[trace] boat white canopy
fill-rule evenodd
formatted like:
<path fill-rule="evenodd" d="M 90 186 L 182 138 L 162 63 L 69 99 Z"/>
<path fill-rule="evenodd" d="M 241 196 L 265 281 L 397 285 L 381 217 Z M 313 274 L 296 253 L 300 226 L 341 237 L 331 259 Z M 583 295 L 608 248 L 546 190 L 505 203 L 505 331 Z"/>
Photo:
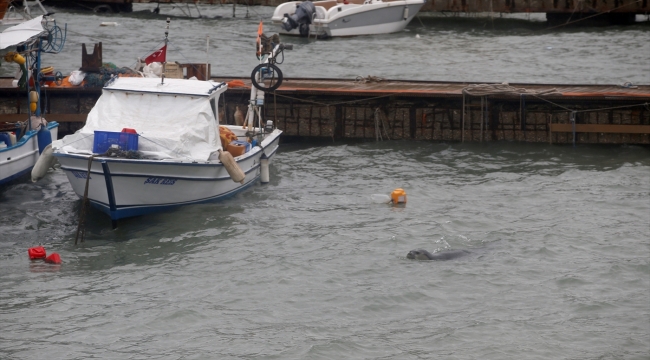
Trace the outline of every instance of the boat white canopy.
<path fill-rule="evenodd" d="M 126 128 L 133 129 L 140 135 L 138 146 L 140 151 L 152 158 L 186 158 L 197 161 L 207 161 L 213 153 L 221 148 L 217 115 L 218 96 L 227 89 L 227 84 L 208 81 L 177 79 L 165 79 L 163 85 L 160 78 L 125 78 L 118 78 L 112 83 L 104 87 L 102 94 L 88 115 L 85 126 L 75 134 L 54 143 L 53 148 L 75 153 L 92 151 L 92 139 L 95 131 L 119 132 Z"/>
<path fill-rule="evenodd" d="M 206 97 L 213 97 L 219 93 L 225 91 L 225 88 L 220 91 L 216 91 L 226 84 L 209 81 L 204 81 L 166 78 L 162 83 L 160 78 L 146 78 L 122 77 L 108 83 L 103 90 L 111 90 L 132 92 L 195 96 Z"/>
<path fill-rule="evenodd" d="M 0 50 L 26 42 L 32 38 L 38 36 L 45 31 L 42 25 L 43 16 L 42 15 L 20 24 L 5 29 L 0 35 Z"/>

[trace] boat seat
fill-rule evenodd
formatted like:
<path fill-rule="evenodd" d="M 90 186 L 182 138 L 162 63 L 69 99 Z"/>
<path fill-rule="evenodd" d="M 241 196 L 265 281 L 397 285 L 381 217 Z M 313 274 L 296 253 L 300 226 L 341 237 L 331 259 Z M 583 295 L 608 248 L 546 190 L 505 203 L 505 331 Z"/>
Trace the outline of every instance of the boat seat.
<path fill-rule="evenodd" d="M 363 5 L 365 1 L 366 0 L 347 0 L 348 2 L 348 3 L 352 4 Z M 337 3 L 342 4 L 343 2 L 343 0 L 337 0 Z"/>
<path fill-rule="evenodd" d="M 319 6 L 325 8 L 323 9 L 328 10 L 331 8 L 337 5 L 339 3 L 335 0 L 329 0 L 325 1 L 319 1 L 314 3 L 315 6 Z"/>

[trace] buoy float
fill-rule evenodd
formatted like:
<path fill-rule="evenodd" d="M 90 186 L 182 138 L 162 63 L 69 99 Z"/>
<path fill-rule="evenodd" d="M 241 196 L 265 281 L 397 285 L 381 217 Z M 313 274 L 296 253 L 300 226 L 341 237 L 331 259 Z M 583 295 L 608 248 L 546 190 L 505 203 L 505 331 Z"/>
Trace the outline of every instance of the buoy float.
<path fill-rule="evenodd" d="M 240 87 L 244 87 L 246 86 L 244 82 L 241 80 L 234 80 L 227 82 L 227 84 L 228 88 Z"/>
<path fill-rule="evenodd" d="M 406 193 L 403 189 L 399 188 L 396 188 L 391 194 L 391 200 L 393 204 L 406 203 L 407 201 L 407 197 Z"/>
<path fill-rule="evenodd" d="M 26 60 L 23 56 L 15 52 L 9 52 L 4 56 L 5 61 L 10 62 L 14 62 L 20 65 L 25 65 Z"/>
<path fill-rule="evenodd" d="M 222 163 L 226 169 L 231 178 L 234 182 L 238 182 L 242 184 L 244 183 L 245 175 L 242 170 L 236 162 L 233 157 L 229 152 L 219 149 L 219 159 Z"/>
<path fill-rule="evenodd" d="M 28 254 L 30 259 L 32 260 L 45 259 L 46 257 L 46 252 L 43 246 L 36 246 L 38 247 L 33 247 L 28 249 Z"/>
<path fill-rule="evenodd" d="M 48 144 L 40 155 L 36 163 L 32 169 L 31 176 L 32 182 L 36 182 L 42 178 L 46 175 L 49 168 L 53 167 L 57 160 L 53 155 L 53 151 L 51 143 Z"/>
<path fill-rule="evenodd" d="M 270 178 L 269 173 L 269 159 L 261 159 L 260 161 L 261 175 L 261 183 L 268 183 Z"/>
<path fill-rule="evenodd" d="M 61 264 L 61 259 L 58 253 L 52 253 L 52 254 L 48 256 L 45 258 L 45 262 L 53 264 Z"/>
<path fill-rule="evenodd" d="M 29 96 L 30 105 L 30 109 L 32 113 L 35 113 L 37 109 L 38 97 L 38 93 L 35 91 L 30 91 Z"/>
<path fill-rule="evenodd" d="M 41 127 L 37 133 L 37 141 L 39 150 L 39 154 L 42 154 L 46 147 L 52 143 L 52 138 L 51 133 L 47 128 L 46 126 L 42 125 L 41 126 Z"/>

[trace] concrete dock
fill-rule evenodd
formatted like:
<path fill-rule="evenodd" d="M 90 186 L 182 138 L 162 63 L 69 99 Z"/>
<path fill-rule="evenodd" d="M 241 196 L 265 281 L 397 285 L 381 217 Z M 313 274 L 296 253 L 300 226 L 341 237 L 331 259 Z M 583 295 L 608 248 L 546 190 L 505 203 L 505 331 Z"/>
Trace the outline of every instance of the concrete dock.
<path fill-rule="evenodd" d="M 276 92 L 266 94 L 264 111 L 266 119 L 275 119 L 276 126 L 284 131 L 283 139 L 288 140 L 323 138 L 329 139 L 450 141 L 457 142 L 487 142 L 502 141 L 592 144 L 650 144 L 650 85 L 480 84 L 454 82 L 404 81 L 368 77 L 353 79 L 286 79 Z M 47 120 L 60 122 L 60 134 L 71 133 L 83 126 L 86 116 L 101 93 L 101 89 L 80 87 L 58 88 L 44 88 L 42 109 Z M 26 120 L 29 103 L 25 92 L 11 87 L 11 79 L 0 79 L 0 123 Z M 242 80 L 245 85 L 228 89 L 220 104 L 225 109 L 223 122 L 234 123 L 234 114 L 238 106 L 245 114 L 250 92 L 250 80 L 243 78 L 224 78 L 214 77 L 216 81 Z"/>

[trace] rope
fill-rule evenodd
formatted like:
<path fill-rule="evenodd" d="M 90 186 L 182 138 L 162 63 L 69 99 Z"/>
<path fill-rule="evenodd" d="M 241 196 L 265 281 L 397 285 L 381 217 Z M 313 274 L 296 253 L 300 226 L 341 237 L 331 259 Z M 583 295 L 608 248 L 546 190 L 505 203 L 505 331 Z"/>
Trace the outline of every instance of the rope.
<path fill-rule="evenodd" d="M 94 136 L 94 134 L 89 134 L 85 136 L 84 136 L 79 139 L 69 143 L 65 143 L 64 146 L 72 145 L 73 144 L 79 141 L 86 139 L 87 137 Z M 61 140 L 63 140 L 62 138 Z"/>
<path fill-rule="evenodd" d="M 646 107 L 650 105 L 648 102 L 644 103 L 637 104 L 631 105 L 618 106 L 614 107 L 603 108 L 584 110 L 576 110 L 557 104 L 546 99 L 540 97 L 534 94 L 529 94 L 541 100 L 549 103 L 565 110 L 571 112 L 575 111 L 577 113 L 581 113 L 598 111 L 611 110 L 625 108 L 629 108 L 641 106 L 646 106 Z"/>
<path fill-rule="evenodd" d="M 376 139 L 377 143 L 381 138 L 381 141 L 383 141 L 383 138 L 380 131 L 379 130 L 379 113 L 380 109 L 378 107 L 375 111 L 375 129 Z"/>
<path fill-rule="evenodd" d="M 593 17 L 609 13 L 618 9 L 641 2 L 643 0 L 638 0 L 627 4 L 599 13 L 574 21 L 563 24 L 556 26 L 544 29 L 541 31 L 546 31 L 557 28 L 562 27 L 581 21 L 586 20 Z M 574 14 L 572 13 L 571 17 Z"/>
<path fill-rule="evenodd" d="M 387 140 L 391 140 L 388 133 L 386 124 L 384 121 L 384 117 L 382 117 L 383 113 L 380 109 L 381 108 L 376 108 L 375 113 L 375 121 L 376 137 L 379 138 L 383 141 L 383 138 L 381 134 L 381 129 L 379 129 L 379 124 L 381 121 L 381 125 L 384 131 L 384 135 L 386 136 Z"/>
<path fill-rule="evenodd" d="M 385 80 L 385 78 L 374 76 L 373 76 L 370 75 L 365 78 L 361 76 L 357 76 L 355 80 L 356 83 L 363 83 L 376 82 L 380 82 Z"/>
<path fill-rule="evenodd" d="M 472 96 L 504 95 L 519 95 L 524 94 L 541 96 L 548 95 L 563 95 L 554 88 L 540 91 L 534 91 L 523 88 L 519 88 L 511 86 L 507 83 L 500 84 L 477 84 L 469 85 L 462 90 L 463 94 L 466 94 Z"/>
<path fill-rule="evenodd" d="M 150 139 L 140 134 L 139 136 L 144 139 L 149 141 L 155 144 L 172 152 L 182 157 L 184 157 L 194 162 L 198 161 L 194 159 L 185 155 L 178 153 L 178 151 L 169 148 Z"/>
<path fill-rule="evenodd" d="M 575 147 L 576 135 L 576 112 L 574 111 L 572 111 L 570 115 L 570 123 L 572 124 L 573 146 L 574 147 Z"/>
<path fill-rule="evenodd" d="M 624 88 L 635 89 L 639 87 L 630 82 L 626 82 L 624 83 L 616 86 Z"/>
<path fill-rule="evenodd" d="M 463 94 L 462 101 L 462 108 L 461 119 L 462 123 L 461 138 L 461 142 L 464 143 L 465 123 L 465 105 L 466 101 L 465 96 L 466 95 L 463 91 L 462 96 Z"/>
<path fill-rule="evenodd" d="M 623 108 L 627 108 L 641 106 L 646 106 L 644 107 L 650 106 L 650 103 L 646 102 L 646 103 L 637 104 L 633 105 L 619 106 L 615 107 L 603 108 L 587 110 L 577 110 L 574 112 L 579 113 L 590 112 L 597 111 L 610 110 Z"/>
<path fill-rule="evenodd" d="M 295 100 L 300 102 L 309 103 L 322 106 L 333 106 L 349 104 L 377 99 L 399 95 L 399 93 L 390 93 L 392 94 L 385 95 L 364 99 L 354 100 L 329 104 L 317 102 L 315 101 L 302 99 L 279 94 L 277 94 L 278 97 L 282 97 L 288 99 Z M 272 94 L 276 94 L 275 90 Z"/>
<path fill-rule="evenodd" d="M 549 103 L 563 109 L 567 111 L 573 111 L 573 109 L 568 108 L 564 106 L 557 104 L 546 99 L 539 97 L 534 94 L 531 94 L 531 96 L 535 97 L 541 100 Z"/>
<path fill-rule="evenodd" d="M 85 221 L 86 211 L 88 203 L 88 196 L 89 182 L 91 170 L 92 162 L 94 158 L 94 155 L 91 155 L 88 159 L 88 168 L 86 176 L 86 181 L 83 199 L 82 200 L 82 207 L 80 212 L 80 216 L 75 240 L 75 246 L 78 242 L 81 235 L 81 242 L 85 242 Z"/>

